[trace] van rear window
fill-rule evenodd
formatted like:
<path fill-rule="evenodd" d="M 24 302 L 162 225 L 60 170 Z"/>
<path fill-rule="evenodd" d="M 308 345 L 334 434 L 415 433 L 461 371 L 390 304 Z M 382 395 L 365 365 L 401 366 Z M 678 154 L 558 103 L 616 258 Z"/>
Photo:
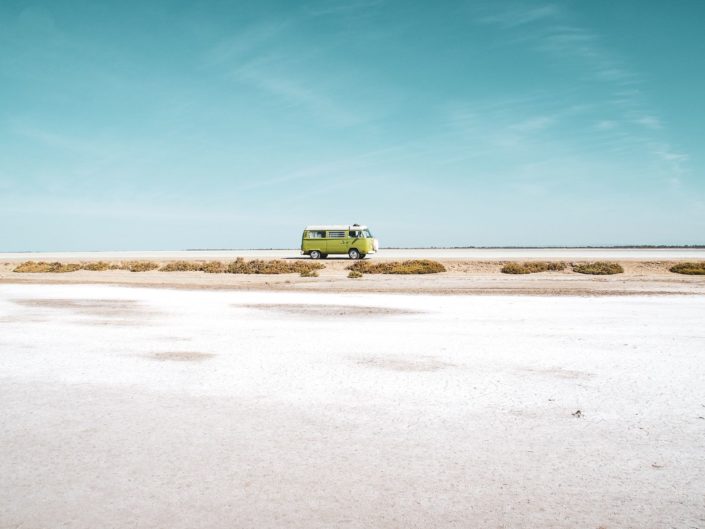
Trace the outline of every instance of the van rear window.
<path fill-rule="evenodd" d="M 325 238 L 325 232 L 323 231 L 308 231 L 307 233 L 307 237 L 305 238 L 312 239 L 320 239 Z"/>

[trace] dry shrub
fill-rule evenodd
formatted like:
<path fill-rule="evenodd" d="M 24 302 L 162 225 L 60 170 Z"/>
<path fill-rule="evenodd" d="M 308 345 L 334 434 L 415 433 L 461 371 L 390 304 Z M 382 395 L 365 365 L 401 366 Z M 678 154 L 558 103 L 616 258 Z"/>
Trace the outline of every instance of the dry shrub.
<path fill-rule="evenodd" d="M 119 265 L 119 269 L 124 270 L 128 270 L 132 272 L 145 272 L 155 270 L 159 268 L 159 266 L 157 263 L 150 261 L 130 261 L 128 262 L 124 262 Z"/>
<path fill-rule="evenodd" d="M 237 259 L 229 264 L 227 268 L 227 273 L 240 274 L 248 274 L 253 273 L 247 263 L 243 258 L 238 257 Z"/>
<path fill-rule="evenodd" d="M 502 267 L 501 272 L 507 274 L 529 274 L 530 271 L 520 263 L 511 262 L 506 264 Z"/>
<path fill-rule="evenodd" d="M 54 262 L 50 263 L 46 262 L 41 262 L 27 261 L 14 268 L 13 272 L 24 273 L 60 273 L 73 272 L 81 269 L 81 264 L 71 263 L 66 264 L 58 262 Z"/>
<path fill-rule="evenodd" d="M 705 261 L 701 262 L 687 262 L 679 263 L 671 267 L 669 270 L 674 273 L 690 275 L 705 275 Z"/>
<path fill-rule="evenodd" d="M 103 271 L 111 269 L 111 264 L 106 262 L 100 261 L 96 262 L 84 263 L 83 262 L 82 267 L 83 270 L 94 271 Z"/>
<path fill-rule="evenodd" d="M 224 273 L 228 270 L 225 264 L 219 261 L 210 261 L 202 264 L 201 270 L 206 273 Z"/>
<path fill-rule="evenodd" d="M 230 263 L 227 268 L 227 273 L 240 274 L 276 274 L 299 273 L 309 272 L 325 268 L 324 264 L 307 261 L 261 260 L 258 259 L 250 261 L 246 261 L 242 258 L 237 258 L 235 262 Z"/>
<path fill-rule="evenodd" d="M 445 272 L 446 268 L 440 262 L 429 260 L 409 260 L 405 261 L 400 261 L 373 263 L 368 261 L 359 261 L 347 267 L 348 270 L 362 273 L 377 274 L 427 274 Z"/>
<path fill-rule="evenodd" d="M 170 272 L 193 271 L 202 271 L 202 263 L 181 260 L 168 263 L 161 267 L 159 271 L 164 272 Z"/>
<path fill-rule="evenodd" d="M 302 271 L 300 274 L 301 277 L 319 277 L 319 275 L 317 271 L 315 270 L 304 270 L 306 271 Z"/>
<path fill-rule="evenodd" d="M 349 278 L 354 279 L 358 279 L 363 277 L 363 275 L 362 273 L 358 271 L 353 270 L 349 272 L 348 277 Z"/>
<path fill-rule="evenodd" d="M 566 262 L 548 262 L 546 263 L 545 263 L 547 272 L 548 271 L 561 271 L 565 270 L 566 266 Z"/>
<path fill-rule="evenodd" d="M 185 261 L 181 260 L 168 263 L 160 268 L 160 272 L 183 272 L 200 271 L 208 273 L 223 273 L 227 271 L 227 268 L 225 264 L 219 261 L 199 262 Z"/>
<path fill-rule="evenodd" d="M 577 264 L 573 264 L 573 271 L 581 274 L 598 275 L 612 275 L 625 272 L 623 268 L 620 264 L 613 262 L 599 261 L 597 262 Z"/>
<path fill-rule="evenodd" d="M 563 262 L 526 262 L 522 264 L 514 262 L 507 263 L 502 268 L 500 272 L 510 274 L 524 274 L 537 273 L 549 271 L 561 271 L 566 268 L 566 264 Z"/>

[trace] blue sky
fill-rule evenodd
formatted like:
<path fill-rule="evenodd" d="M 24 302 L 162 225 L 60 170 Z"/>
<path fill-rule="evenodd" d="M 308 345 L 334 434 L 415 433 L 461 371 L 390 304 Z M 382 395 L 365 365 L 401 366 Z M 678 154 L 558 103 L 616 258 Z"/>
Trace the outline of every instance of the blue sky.
<path fill-rule="evenodd" d="M 386 0 L 213 2 L 66 1 L 26 2 L 0 1 L 0 251 L 295 247 L 305 224 L 358 222 L 369 224 L 384 246 L 674 244 L 705 243 L 705 46 L 703 1 L 419 2 Z"/>

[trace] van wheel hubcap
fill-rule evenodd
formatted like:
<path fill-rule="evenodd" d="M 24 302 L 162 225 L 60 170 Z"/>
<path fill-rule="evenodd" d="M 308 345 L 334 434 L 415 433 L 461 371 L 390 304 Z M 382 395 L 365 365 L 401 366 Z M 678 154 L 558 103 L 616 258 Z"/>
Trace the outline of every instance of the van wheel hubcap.
<path fill-rule="evenodd" d="M 317 251 L 312 251 L 310 254 L 311 258 L 314 259 L 319 259 L 321 254 Z"/>
<path fill-rule="evenodd" d="M 360 255 L 358 251 L 353 249 L 349 251 L 349 257 L 352 259 L 358 259 Z"/>

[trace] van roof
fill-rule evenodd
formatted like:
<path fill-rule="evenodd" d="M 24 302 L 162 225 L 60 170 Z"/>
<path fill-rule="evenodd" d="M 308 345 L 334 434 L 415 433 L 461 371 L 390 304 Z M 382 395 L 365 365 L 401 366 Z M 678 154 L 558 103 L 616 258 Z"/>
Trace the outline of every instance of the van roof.
<path fill-rule="evenodd" d="M 363 230 L 367 229 L 367 226 L 363 225 L 310 225 L 305 227 L 305 230 Z"/>

